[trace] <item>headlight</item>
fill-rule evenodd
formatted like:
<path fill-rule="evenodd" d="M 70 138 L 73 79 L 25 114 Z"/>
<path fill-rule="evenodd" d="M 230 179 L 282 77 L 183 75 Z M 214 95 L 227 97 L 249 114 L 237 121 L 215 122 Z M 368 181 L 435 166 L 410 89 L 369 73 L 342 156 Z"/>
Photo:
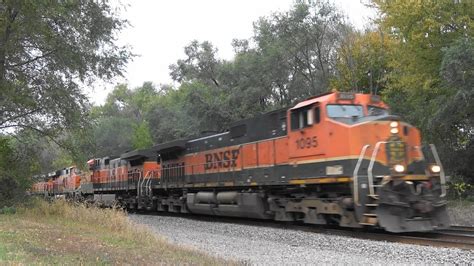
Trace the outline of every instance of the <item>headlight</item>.
<path fill-rule="evenodd" d="M 433 173 L 439 173 L 441 169 L 442 168 L 438 165 L 431 165 L 430 167 L 430 171 Z"/>
<path fill-rule="evenodd" d="M 393 120 L 390 124 L 390 127 L 393 128 L 398 127 L 398 122 L 394 121 Z"/>
<path fill-rule="evenodd" d="M 403 173 L 405 170 L 405 166 L 398 164 L 396 165 L 394 165 L 393 170 L 398 173 Z"/>
<path fill-rule="evenodd" d="M 390 131 L 392 134 L 397 134 L 399 132 L 398 128 L 391 128 Z"/>

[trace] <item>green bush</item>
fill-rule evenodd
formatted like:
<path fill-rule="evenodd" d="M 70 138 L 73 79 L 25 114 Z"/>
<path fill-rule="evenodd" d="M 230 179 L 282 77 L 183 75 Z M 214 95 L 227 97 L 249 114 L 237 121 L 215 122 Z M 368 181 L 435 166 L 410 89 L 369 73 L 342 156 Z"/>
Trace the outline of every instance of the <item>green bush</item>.
<path fill-rule="evenodd" d="M 0 214 L 11 215 L 16 213 L 16 208 L 14 207 L 10 207 L 4 206 L 4 207 L 0 209 Z"/>
<path fill-rule="evenodd" d="M 456 176 L 458 175 L 451 177 L 451 179 L 448 184 L 448 188 L 449 198 L 453 200 L 463 200 L 474 201 L 474 185 L 469 183 L 468 179 L 462 176 Z"/>

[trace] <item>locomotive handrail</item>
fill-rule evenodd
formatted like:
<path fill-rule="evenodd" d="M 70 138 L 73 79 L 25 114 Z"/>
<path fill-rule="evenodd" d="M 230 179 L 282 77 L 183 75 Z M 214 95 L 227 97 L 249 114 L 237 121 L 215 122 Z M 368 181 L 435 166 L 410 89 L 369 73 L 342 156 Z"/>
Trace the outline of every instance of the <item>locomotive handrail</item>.
<path fill-rule="evenodd" d="M 137 191 L 137 195 L 138 197 L 140 190 L 139 192 L 139 188 L 140 178 L 141 178 L 139 174 L 137 184 L 137 189 L 136 187 Z M 136 173 L 132 173 L 132 177 L 134 174 Z"/>
<path fill-rule="evenodd" d="M 140 192 L 139 196 L 142 196 L 143 191 L 144 187 L 144 182 L 145 184 L 146 180 L 148 174 L 146 173 L 147 174 L 143 175 L 143 180 L 142 178 L 141 184 L 139 181 Z M 141 174 L 144 172 L 140 172 Z"/>
<path fill-rule="evenodd" d="M 440 197 L 445 197 L 447 193 L 446 188 L 446 179 L 445 175 L 444 168 L 441 163 L 441 161 L 437 152 L 437 150 L 434 144 L 430 144 L 429 146 L 430 146 L 432 152 L 437 165 L 440 167 L 440 179 L 441 189 L 441 193 Z"/>
<path fill-rule="evenodd" d="M 152 176 L 153 172 L 151 171 L 150 170 L 147 174 L 149 177 L 145 185 L 147 194 L 145 195 L 150 196 L 151 192 L 151 182 L 153 175 Z"/>
<path fill-rule="evenodd" d="M 141 193 L 145 195 L 146 195 L 147 183 L 147 178 L 149 174 L 149 172 L 145 173 L 144 172 L 143 182 L 142 180 L 141 189 Z"/>
<path fill-rule="evenodd" d="M 373 168 L 375 161 L 377 155 L 380 148 L 381 144 L 385 144 L 389 142 L 387 141 L 381 141 L 377 142 L 373 151 L 370 162 L 368 168 L 368 179 L 369 195 L 375 195 L 374 189 L 373 178 Z"/>
<path fill-rule="evenodd" d="M 367 150 L 370 146 L 370 145 L 366 144 L 368 145 L 363 146 L 356 165 L 354 169 L 353 176 L 353 187 L 354 201 L 356 205 L 360 206 L 359 200 L 358 187 L 358 172 L 364 157 Z"/>
<path fill-rule="evenodd" d="M 138 172 L 138 176 L 139 178 L 137 184 L 137 196 L 140 196 L 140 182 L 142 174 L 142 172 Z"/>
<path fill-rule="evenodd" d="M 147 175 L 142 171 L 141 173 L 142 177 L 141 182 L 139 182 L 140 192 L 139 196 L 142 196 L 144 187 L 143 184 L 145 183 Z"/>
<path fill-rule="evenodd" d="M 145 175 L 145 194 L 147 196 L 149 196 L 149 185 L 151 178 L 151 171 L 147 171 L 149 172 Z M 148 179 L 146 179 L 147 175 L 148 177 Z"/>
<path fill-rule="evenodd" d="M 143 194 L 144 187 L 143 184 L 145 183 L 146 179 L 146 174 L 142 169 L 141 174 L 142 178 L 138 185 L 139 185 L 140 188 L 140 192 L 139 196 L 142 196 Z"/>

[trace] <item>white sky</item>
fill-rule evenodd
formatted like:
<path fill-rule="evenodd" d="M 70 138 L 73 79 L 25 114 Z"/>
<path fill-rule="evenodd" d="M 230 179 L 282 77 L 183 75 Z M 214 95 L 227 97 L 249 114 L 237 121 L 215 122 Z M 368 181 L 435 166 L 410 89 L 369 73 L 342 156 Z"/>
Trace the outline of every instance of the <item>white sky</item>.
<path fill-rule="evenodd" d="M 131 26 L 122 32 L 119 37 L 119 43 L 131 45 L 133 53 L 138 55 L 128 66 L 124 78 L 118 78 L 107 84 L 98 83 L 88 93 L 92 102 L 96 104 L 103 104 L 107 95 L 117 83 L 128 83 L 131 88 L 138 87 L 146 81 L 151 81 L 156 84 L 171 83 L 168 66 L 185 57 L 183 48 L 195 39 L 199 41 L 210 41 L 218 50 L 218 57 L 224 59 L 232 59 L 233 53 L 231 43 L 232 39 L 249 39 L 253 34 L 253 23 L 260 17 L 269 15 L 274 12 L 290 10 L 293 0 L 172 0 L 122 0 L 128 7 L 121 15 L 130 21 Z M 340 10 L 346 13 L 350 22 L 359 29 L 363 28 L 375 14 L 373 10 L 362 5 L 368 0 L 332 0 Z"/>

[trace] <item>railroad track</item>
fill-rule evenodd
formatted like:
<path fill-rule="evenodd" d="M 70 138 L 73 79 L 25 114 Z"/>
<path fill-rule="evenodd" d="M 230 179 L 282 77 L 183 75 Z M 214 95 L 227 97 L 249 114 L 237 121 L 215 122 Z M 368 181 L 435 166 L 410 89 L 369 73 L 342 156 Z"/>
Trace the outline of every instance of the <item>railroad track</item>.
<path fill-rule="evenodd" d="M 474 236 L 474 226 L 464 226 L 452 225 L 451 227 L 447 229 L 439 230 L 438 231 L 450 233 L 454 233 L 469 234 L 473 234 Z"/>
<path fill-rule="evenodd" d="M 373 230 L 367 231 L 338 228 L 319 228 L 315 229 L 310 227 L 304 231 L 311 231 L 319 233 L 326 233 L 342 235 L 371 240 L 393 242 L 399 243 L 420 245 L 436 247 L 453 248 L 457 248 L 467 250 L 474 250 L 474 227 L 458 227 L 456 226 L 449 229 L 438 230 L 431 232 L 427 232 L 405 233 L 401 234 L 391 233 L 381 230 Z"/>
<path fill-rule="evenodd" d="M 457 248 L 467 250 L 474 250 L 474 227 L 458 226 L 452 226 L 451 228 L 429 232 L 404 233 L 402 234 L 391 233 L 381 230 L 367 230 L 348 228 L 344 228 L 332 226 L 320 226 L 308 225 L 280 222 L 251 219 L 228 217 L 202 216 L 200 215 L 183 215 L 174 213 L 170 215 L 166 213 L 166 216 L 174 216 L 198 220 L 249 225 L 266 227 L 270 227 L 309 232 L 335 235 L 379 241 L 383 241 L 436 247 Z M 155 213 L 135 213 L 142 215 L 163 215 Z"/>
<path fill-rule="evenodd" d="M 454 228 L 439 230 L 431 232 L 410 233 L 399 235 L 390 235 L 390 238 L 394 237 L 397 242 L 430 246 L 441 247 L 454 248 L 458 248 L 468 250 L 474 250 L 474 227 L 466 227 L 462 228 L 452 227 Z"/>

